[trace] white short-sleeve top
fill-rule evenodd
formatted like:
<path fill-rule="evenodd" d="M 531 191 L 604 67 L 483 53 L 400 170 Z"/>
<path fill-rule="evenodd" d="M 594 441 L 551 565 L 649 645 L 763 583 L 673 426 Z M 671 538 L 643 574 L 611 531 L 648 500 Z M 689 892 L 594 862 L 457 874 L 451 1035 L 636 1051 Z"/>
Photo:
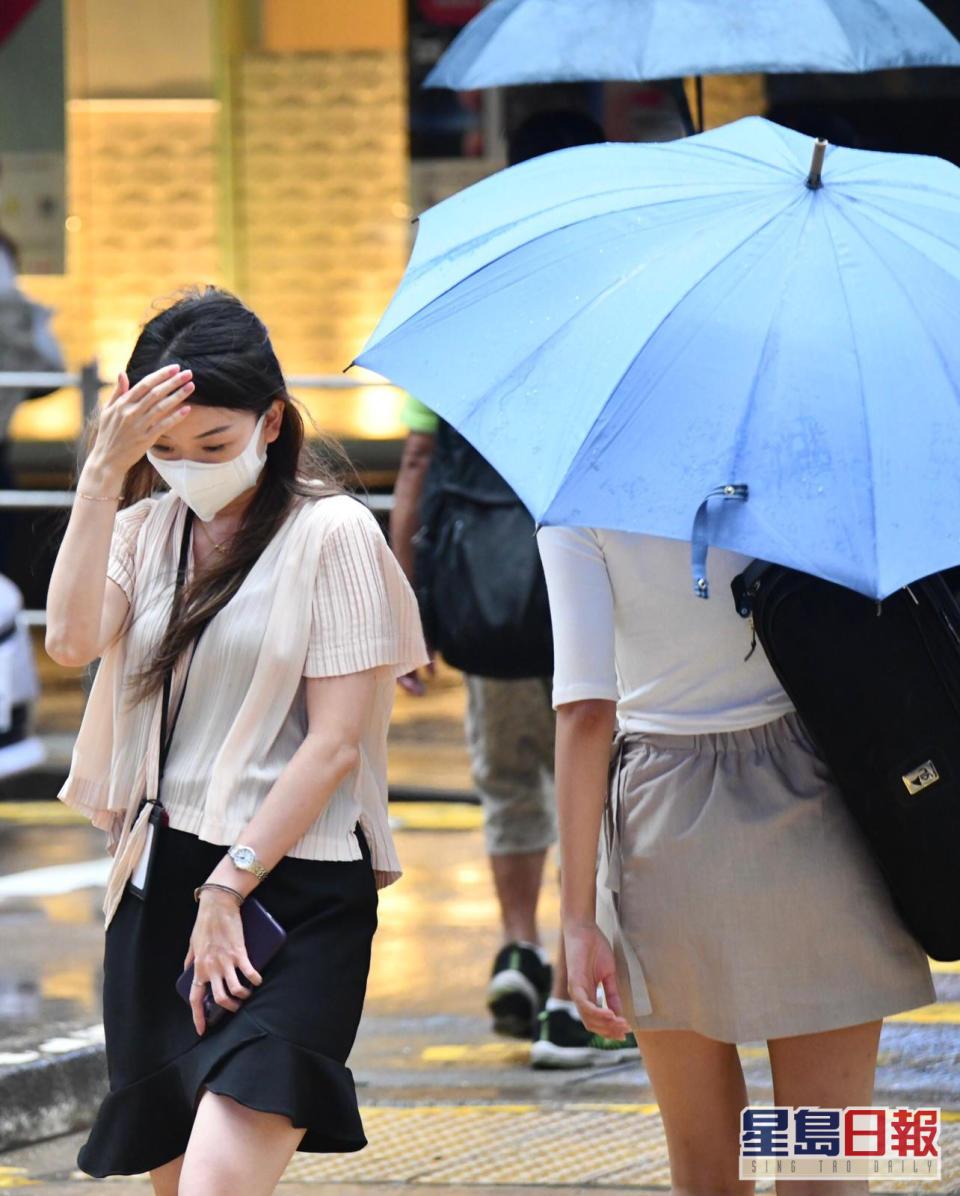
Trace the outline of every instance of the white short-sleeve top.
<path fill-rule="evenodd" d="M 416 600 L 370 511 L 347 495 L 299 501 L 231 599 L 204 629 L 188 667 L 185 657 L 174 672 L 170 709 L 180 708 L 159 794 L 173 827 L 217 844 L 234 842 L 306 736 L 305 679 L 377 669 L 376 693 L 361 734 L 359 765 L 340 784 L 321 815 L 288 854 L 306 859 L 349 860 L 361 858 L 355 828 L 360 823 L 381 885 L 400 875 L 387 817 L 386 742 L 396 677 L 427 662 Z M 186 509 L 177 497 L 167 493 L 118 512 L 107 574 L 124 592 L 131 606 L 123 634 L 105 655 L 84 715 L 70 774 L 60 797 L 108 828 L 121 810 L 131 831 L 130 804 L 155 791 L 159 748 L 160 696 L 132 702 L 129 683 L 150 656 L 167 625 Z M 121 842 L 114 869 L 130 869 L 130 862 Z"/>
<path fill-rule="evenodd" d="M 753 652 L 751 626 L 736 613 L 729 582 L 749 564 L 749 558 L 715 548 L 710 555 L 711 598 L 704 600 L 692 593 L 689 543 L 630 533 L 583 528 L 547 527 L 537 537 L 547 581 L 554 638 L 555 667 L 553 696 L 554 706 L 585 699 L 616 700 L 619 726 L 624 732 L 692 734 L 740 730 L 771 721 L 794 709 L 758 644 Z"/>

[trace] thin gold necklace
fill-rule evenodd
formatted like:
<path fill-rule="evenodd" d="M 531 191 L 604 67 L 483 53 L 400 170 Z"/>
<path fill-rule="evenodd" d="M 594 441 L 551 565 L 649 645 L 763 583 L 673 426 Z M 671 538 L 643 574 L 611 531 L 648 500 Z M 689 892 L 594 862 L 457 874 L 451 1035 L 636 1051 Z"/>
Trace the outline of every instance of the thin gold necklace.
<path fill-rule="evenodd" d="M 218 542 L 213 538 L 211 533 L 207 529 L 203 521 L 199 521 L 199 526 L 208 542 L 213 549 L 222 555 L 226 555 L 228 551 L 228 547 L 224 545 L 228 542 Z M 229 538 L 232 539 L 232 534 Z"/>

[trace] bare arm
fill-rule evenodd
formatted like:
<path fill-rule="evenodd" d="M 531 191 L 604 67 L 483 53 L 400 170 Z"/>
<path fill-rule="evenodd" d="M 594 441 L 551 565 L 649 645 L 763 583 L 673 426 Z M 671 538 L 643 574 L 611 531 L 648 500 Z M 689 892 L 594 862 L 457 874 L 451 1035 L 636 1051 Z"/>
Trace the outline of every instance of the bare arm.
<path fill-rule="evenodd" d="M 359 744 L 366 717 L 375 695 L 378 670 L 374 669 L 344 676 L 306 679 L 308 731 L 304 740 L 278 778 L 260 808 L 238 837 L 238 841 L 253 848 L 265 868 L 275 867 L 324 811 L 337 787 L 359 763 Z M 185 966 L 194 961 L 196 979 L 210 981 L 217 1002 L 235 1011 L 239 999 L 250 993 L 235 977 L 237 968 L 255 985 L 262 980 L 247 957 L 237 903 L 231 895 L 213 889 L 202 894 Z M 226 855 L 208 876 L 210 882 L 228 886 L 247 897 L 259 883 L 251 873 L 237 869 Z M 202 988 L 193 989 L 191 1002 L 197 1033 L 203 1033 Z"/>
<path fill-rule="evenodd" d="M 390 516 L 389 529 L 391 547 L 409 581 L 413 584 L 414 580 L 415 546 L 412 539 L 421 526 L 420 507 L 427 471 L 434 449 L 435 435 L 419 432 L 410 432 L 405 442 L 394 490 L 394 506 Z"/>
<path fill-rule="evenodd" d="M 180 406 L 193 389 L 188 373 L 171 366 L 147 376 L 131 390 L 125 375 L 121 375 L 112 397 L 103 410 L 96 443 L 78 479 L 77 495 L 52 573 L 47 602 L 46 650 L 52 659 L 65 666 L 79 667 L 97 658 L 121 630 L 129 607 L 122 589 L 105 577 L 120 492 L 126 474 L 162 432 L 183 418 L 189 408 Z"/>
<path fill-rule="evenodd" d="M 556 783 L 562 862 L 561 888 L 562 918 L 571 996 L 589 1029 L 612 1038 L 620 1038 L 628 1032 L 618 994 L 612 951 L 596 925 L 596 864 L 600 827 L 607 793 L 610 752 L 616 721 L 616 702 L 592 698 L 562 705 L 557 708 Z M 608 1009 L 597 1004 L 596 986 L 603 986 Z"/>
<path fill-rule="evenodd" d="M 57 556 L 48 592 L 47 609 L 46 651 L 57 663 L 71 667 L 82 667 L 100 655 L 120 631 L 126 618 L 129 604 L 121 588 L 107 578 L 106 572 L 118 502 L 77 498 L 74 503 L 67 528 Z M 89 460 L 78 480 L 78 492 L 95 496 L 118 495 L 124 478 L 91 467 Z"/>
<path fill-rule="evenodd" d="M 562 918 L 572 923 L 594 923 L 596 908 L 596 859 L 602 815 L 607 796 L 610 750 L 615 728 L 616 704 L 611 701 L 592 699 L 560 705 L 557 710 L 556 775 L 557 799 L 563 867 L 562 882 Z"/>
<path fill-rule="evenodd" d="M 367 716 L 375 696 L 378 669 L 370 669 L 358 674 L 306 679 L 307 735 L 242 833 L 240 841 L 254 848 L 265 868 L 272 869 L 304 835 L 326 808 L 334 792 L 343 780 L 359 764 L 359 744 Z M 238 869 L 226 858 L 219 863 L 209 879 L 227 884 L 246 894 L 252 891 L 257 882 L 251 874 Z"/>
<path fill-rule="evenodd" d="M 414 585 L 416 548 L 414 538 L 421 526 L 421 501 L 427 472 L 435 445 L 434 434 L 413 431 L 409 433 L 405 443 L 394 491 L 394 506 L 391 512 L 389 527 L 391 547 L 409 582 Z M 424 696 L 426 689 L 416 670 L 397 679 L 400 686 L 413 696 Z M 427 672 L 433 674 L 434 666 L 431 660 Z"/>

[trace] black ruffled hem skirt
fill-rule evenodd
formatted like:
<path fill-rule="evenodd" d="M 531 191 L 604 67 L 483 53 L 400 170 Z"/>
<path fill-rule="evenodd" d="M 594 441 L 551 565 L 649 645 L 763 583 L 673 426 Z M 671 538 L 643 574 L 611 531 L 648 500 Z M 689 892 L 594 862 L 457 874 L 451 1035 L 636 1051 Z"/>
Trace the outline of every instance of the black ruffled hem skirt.
<path fill-rule="evenodd" d="M 224 849 L 168 828 L 162 834 L 147 901 L 126 894 L 107 932 L 104 972 L 104 1018 L 110 1088 L 77 1163 L 93 1177 L 135 1174 L 159 1167 L 185 1153 L 199 1097 L 208 1089 L 251 1108 L 287 1116 L 294 1126 L 306 1128 L 299 1150 L 313 1152 L 350 1152 L 366 1145 L 351 1072 L 345 1065 L 356 1034 L 365 992 L 372 936 L 376 927 L 377 891 L 367 848 L 361 837 L 363 859 L 354 863 L 284 859 L 257 890 L 257 897 L 287 931 L 288 942 L 263 973 L 263 983 L 238 1011 L 198 1038 L 187 1006 L 175 991 L 196 913 L 192 893 L 222 857 Z"/>

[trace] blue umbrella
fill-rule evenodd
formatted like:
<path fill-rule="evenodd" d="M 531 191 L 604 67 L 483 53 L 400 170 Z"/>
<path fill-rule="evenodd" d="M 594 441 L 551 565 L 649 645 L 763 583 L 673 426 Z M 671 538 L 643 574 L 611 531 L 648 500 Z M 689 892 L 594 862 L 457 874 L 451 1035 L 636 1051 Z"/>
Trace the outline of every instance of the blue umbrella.
<path fill-rule="evenodd" d="M 647 80 L 694 75 L 754 72 L 859 72 L 891 68 L 960 64 L 960 44 L 920 0 L 494 0 L 460 31 L 423 85 L 463 90 L 527 83 L 591 80 Z"/>
<path fill-rule="evenodd" d="M 880 599 L 907 582 L 960 560 L 960 170 L 940 159 L 829 148 L 819 187 L 808 178 L 814 141 L 754 116 L 682 142 L 577 147 L 527 162 L 482 181 L 424 214 L 406 276 L 358 362 L 401 384 L 459 429 L 511 483 L 538 522 L 623 529 L 689 541 L 695 514 L 712 491 L 747 486 L 747 501 L 710 502 L 700 516 L 708 542 L 806 570 Z"/>

